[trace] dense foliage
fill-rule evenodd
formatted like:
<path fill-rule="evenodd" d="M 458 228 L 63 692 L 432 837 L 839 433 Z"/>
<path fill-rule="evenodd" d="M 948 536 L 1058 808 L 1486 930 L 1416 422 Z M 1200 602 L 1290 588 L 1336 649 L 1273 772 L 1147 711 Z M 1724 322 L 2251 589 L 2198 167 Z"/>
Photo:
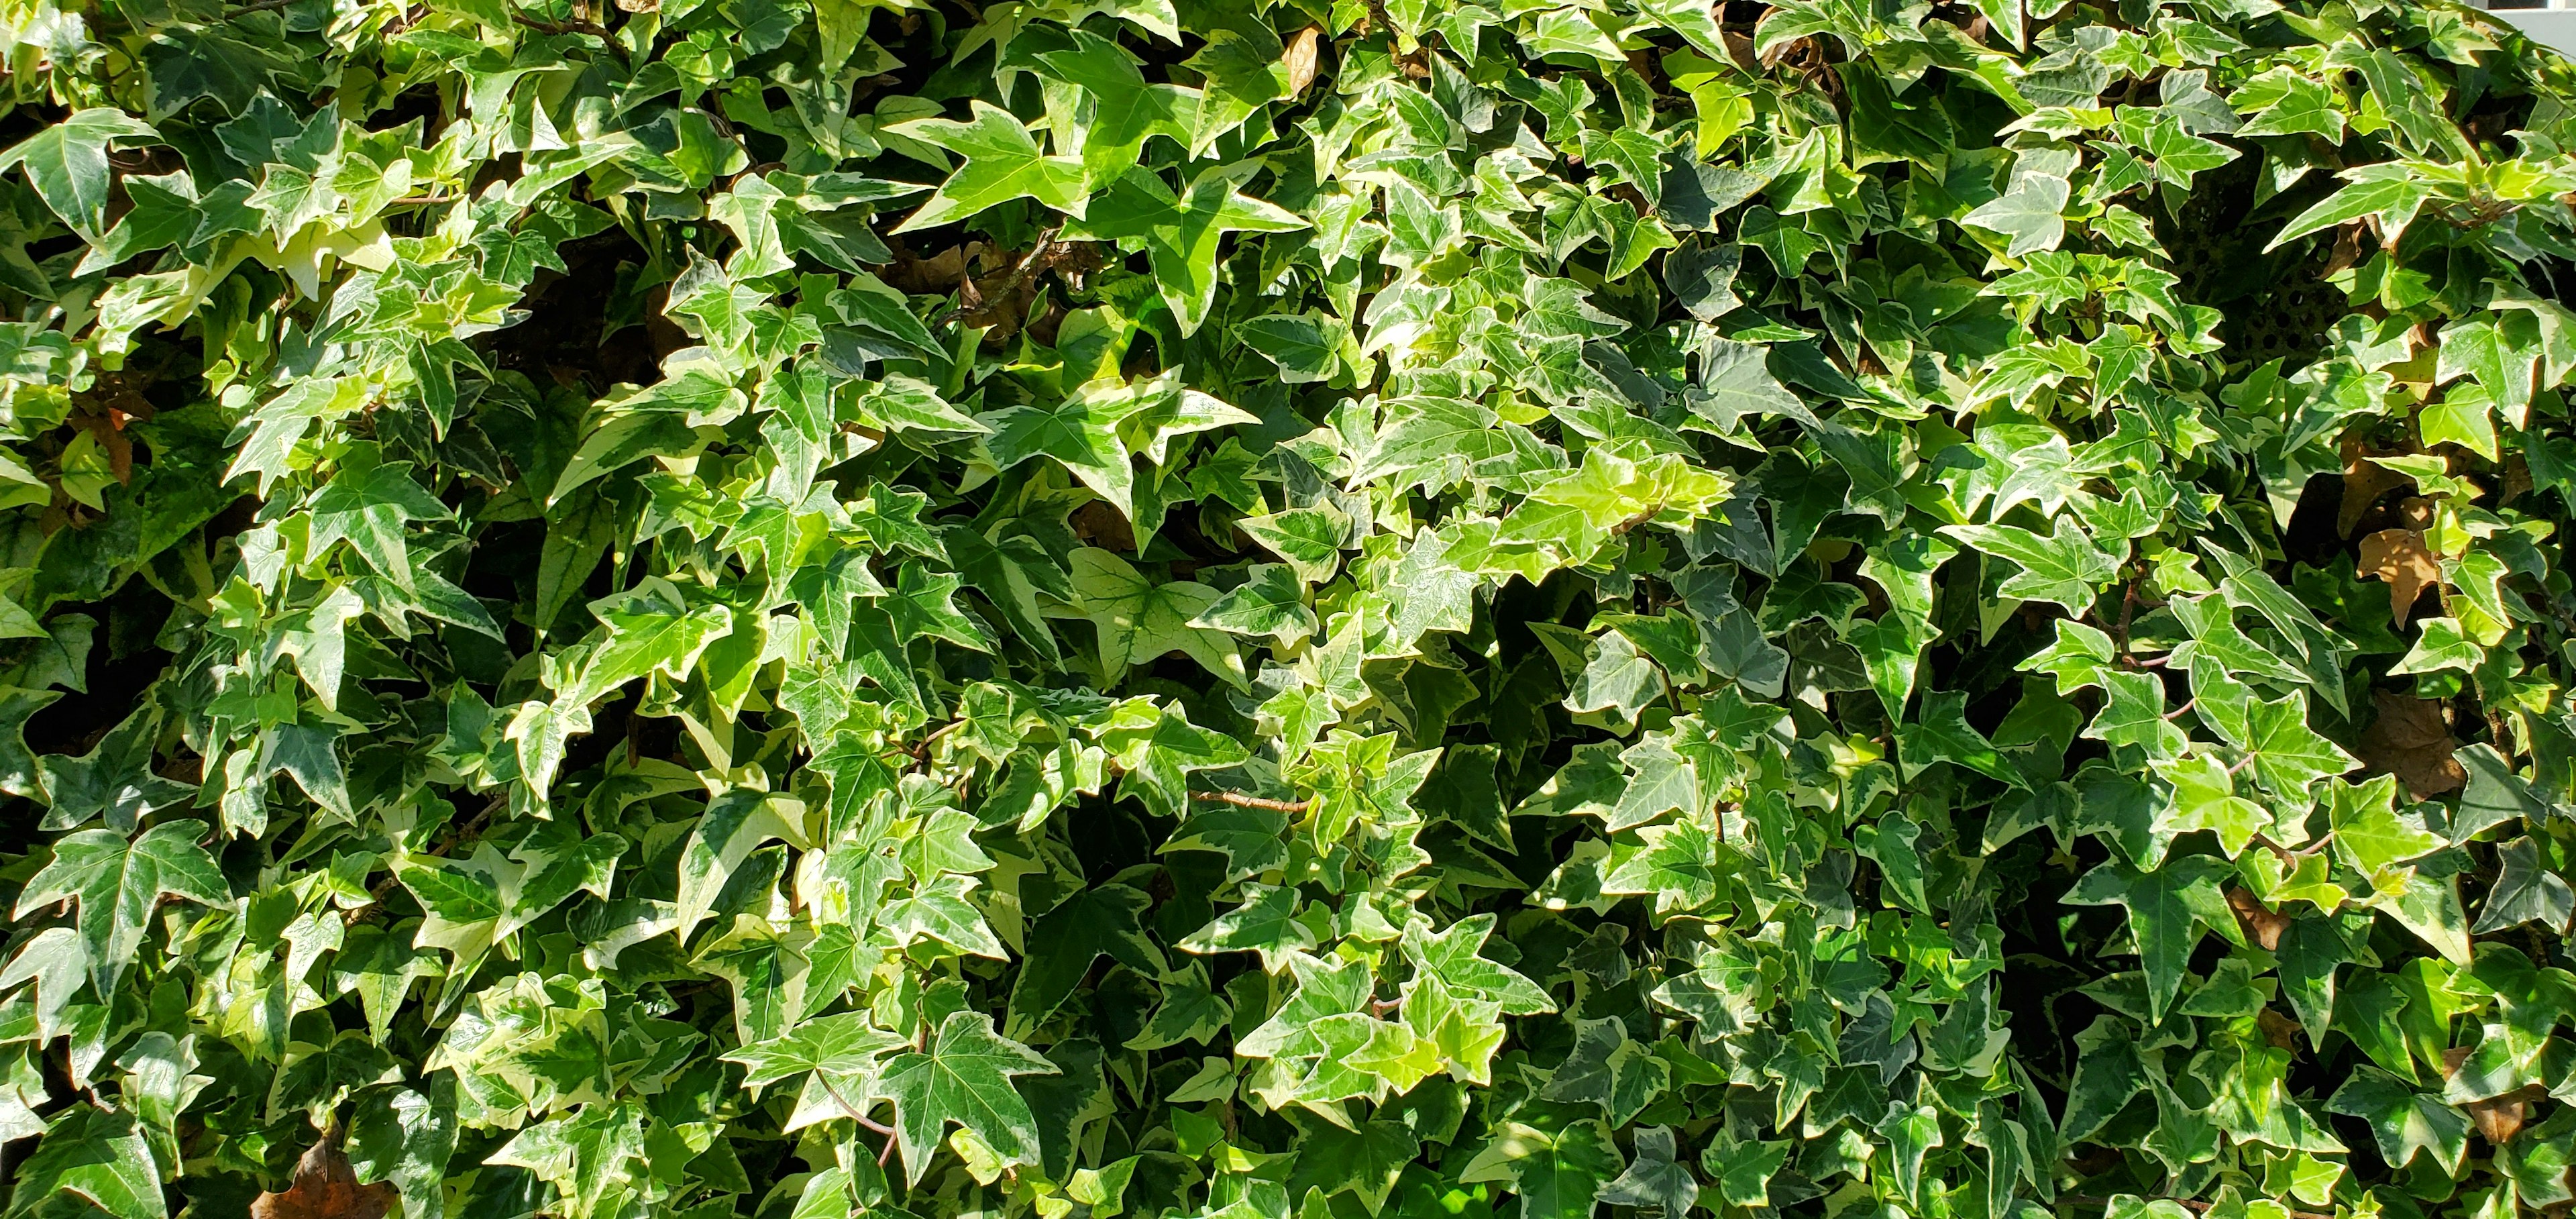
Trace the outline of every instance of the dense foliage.
<path fill-rule="evenodd" d="M 2569 579 L 2576 313 L 2576 73 L 2461 9 L 2372 0 L 935 0 L 2 0 L 0 789 L 7 797 L 0 1113 L 15 1218 L 522 1219 L 1657 1217 L 2275 1219 L 2561 1216 L 2576 1199 L 2576 985 L 2561 938 L 2576 915 L 2576 592 Z"/>

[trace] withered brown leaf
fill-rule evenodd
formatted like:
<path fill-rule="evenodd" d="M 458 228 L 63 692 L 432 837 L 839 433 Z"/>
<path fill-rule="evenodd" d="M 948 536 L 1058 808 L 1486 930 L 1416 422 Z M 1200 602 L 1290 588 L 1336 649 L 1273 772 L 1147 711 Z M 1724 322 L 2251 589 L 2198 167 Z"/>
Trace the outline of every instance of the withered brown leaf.
<path fill-rule="evenodd" d="M 398 1192 L 392 1183 L 360 1184 L 341 1147 L 336 1131 L 326 1135 L 299 1158 L 291 1187 L 283 1192 L 264 1192 L 249 1206 L 250 1219 L 383 1219 Z"/>
<path fill-rule="evenodd" d="M 2266 951 L 2277 950 L 2280 938 L 2292 920 L 2264 906 L 2248 889 L 2235 887 L 2227 891 L 2225 898 L 2245 931 Z"/>
<path fill-rule="evenodd" d="M 1289 76 L 1289 93 L 1292 98 L 1301 95 L 1318 74 L 1321 37 L 1320 26 L 1309 24 L 1290 37 L 1282 57 Z"/>
<path fill-rule="evenodd" d="M 2501 1146 L 2512 1138 L 2522 1127 L 2528 1115 L 2528 1088 L 2482 1101 L 2469 1102 L 2461 1107 L 2468 1113 L 2480 1134 L 2492 1146 Z"/>
<path fill-rule="evenodd" d="M 2411 477 L 2373 462 L 2369 458 L 2376 455 L 2356 439 L 2347 438 L 2343 446 L 2344 474 L 2338 522 L 2338 537 L 2350 538 L 2361 521 L 2388 491 L 2412 488 L 2416 485 Z"/>
<path fill-rule="evenodd" d="M 2257 1025 L 2267 1042 L 2277 1049 L 2296 1052 L 2302 1028 L 2297 1021 L 2267 1006 L 2257 1012 Z"/>
<path fill-rule="evenodd" d="M 2419 799 L 2456 790 L 2465 784 L 2465 769 L 2453 756 L 2459 745 L 2441 716 L 2441 703 L 2382 688 L 2372 694 L 2378 715 L 2356 743 L 2356 752 L 2368 766 L 2394 774 L 2413 796 Z"/>
<path fill-rule="evenodd" d="M 2425 544 L 2425 535 L 2419 530 L 2398 528 L 2378 531 L 2361 540 L 2358 563 L 2362 575 L 2376 577 L 2390 584 L 2391 612 L 2397 626 L 2406 625 L 2412 606 L 2424 588 L 2440 584 L 2440 564 Z"/>

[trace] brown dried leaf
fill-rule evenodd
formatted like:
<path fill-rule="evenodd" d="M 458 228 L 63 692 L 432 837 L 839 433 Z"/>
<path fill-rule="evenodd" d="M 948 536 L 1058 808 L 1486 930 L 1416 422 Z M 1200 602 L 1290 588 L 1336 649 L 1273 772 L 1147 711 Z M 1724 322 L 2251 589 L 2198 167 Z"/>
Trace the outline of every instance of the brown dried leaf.
<path fill-rule="evenodd" d="M 1753 38 L 1734 31 L 1723 31 L 1722 38 L 1731 60 L 1749 74 L 1760 75 L 1763 70 L 1756 56 Z"/>
<path fill-rule="evenodd" d="M 2359 263 L 2361 258 L 2360 243 L 2363 227 L 2358 220 L 2341 226 L 2327 263 L 2318 273 L 2320 278 L 2330 277 Z"/>
<path fill-rule="evenodd" d="M 2521 453 L 2511 453 L 2506 456 L 2498 499 L 2499 504 L 2509 505 L 2515 498 L 2534 489 L 2535 484 L 2526 461 Z"/>
<path fill-rule="evenodd" d="M 2365 764 L 2396 776 L 2417 800 L 2458 789 L 2465 784 L 2465 769 L 2453 756 L 2459 745 L 2441 715 L 2441 703 L 2381 688 L 2373 693 L 2377 716 L 2356 743 L 2356 751 Z"/>
<path fill-rule="evenodd" d="M 2267 951 L 2276 950 L 2282 934 L 2292 920 L 2267 908 L 2248 890 L 2241 886 L 2227 890 L 2226 899 L 2245 931 Z"/>
<path fill-rule="evenodd" d="M 2491 1146 L 2501 1146 L 2520 1130 L 2528 1114 L 2528 1102 L 2525 1091 L 2518 1091 L 2487 1100 L 2472 1102 L 2463 1105 L 2479 1132 Z"/>
<path fill-rule="evenodd" d="M 2338 524 L 2338 537 L 2350 538 L 2363 518 L 2387 492 L 2400 489 L 2413 489 L 2415 484 L 2410 476 L 2372 462 L 2369 457 L 2385 455 L 2368 449 L 2356 439 L 2348 438 L 2343 444 L 2344 478 Z"/>
<path fill-rule="evenodd" d="M 285 1192 L 263 1192 L 249 1207 L 250 1219 L 383 1219 L 397 1194 L 392 1183 L 359 1184 L 335 1134 L 327 1135 L 299 1158 L 292 1186 Z"/>
<path fill-rule="evenodd" d="M 886 282 L 906 293 L 926 295 L 944 294 L 954 289 L 965 275 L 968 256 L 980 249 L 981 243 L 970 243 L 939 252 L 927 258 L 921 258 L 902 248 L 894 249 L 897 259 L 885 276 Z"/>
<path fill-rule="evenodd" d="M 1105 500 L 1094 499 L 1085 503 L 1070 515 L 1068 523 L 1077 537 L 1088 544 L 1121 553 L 1134 553 L 1136 546 L 1134 531 L 1127 519 Z"/>
<path fill-rule="evenodd" d="M 2396 624 L 2402 628 L 2409 618 L 2411 607 L 2425 587 L 2439 585 L 2440 565 L 2428 548 L 2423 531 L 2403 528 L 2378 531 L 2362 540 L 2359 553 L 2359 567 L 2363 576 L 2375 576 L 2391 585 L 2391 611 Z"/>
<path fill-rule="evenodd" d="M 1281 60 L 1288 70 L 1290 97 L 1300 96 L 1314 80 L 1318 72 L 1322 30 L 1318 25 L 1309 24 L 1290 36 Z"/>
<path fill-rule="evenodd" d="M 2277 1049 L 2296 1052 L 2302 1028 L 2298 1022 L 2267 1006 L 2257 1012 L 2257 1025 L 2267 1042 Z"/>

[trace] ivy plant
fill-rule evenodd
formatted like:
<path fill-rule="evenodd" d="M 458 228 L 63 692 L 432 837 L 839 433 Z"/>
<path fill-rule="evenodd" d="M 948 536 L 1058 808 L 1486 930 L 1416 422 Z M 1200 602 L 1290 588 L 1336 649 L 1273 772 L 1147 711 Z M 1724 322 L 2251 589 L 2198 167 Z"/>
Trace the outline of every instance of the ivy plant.
<path fill-rule="evenodd" d="M 2310 0 L 0 0 L 0 1129 L 11 1219 L 2044 1219 L 2517 1219 L 2576 1204 L 2576 704 L 2575 500 L 2576 69 L 2451 3 Z"/>

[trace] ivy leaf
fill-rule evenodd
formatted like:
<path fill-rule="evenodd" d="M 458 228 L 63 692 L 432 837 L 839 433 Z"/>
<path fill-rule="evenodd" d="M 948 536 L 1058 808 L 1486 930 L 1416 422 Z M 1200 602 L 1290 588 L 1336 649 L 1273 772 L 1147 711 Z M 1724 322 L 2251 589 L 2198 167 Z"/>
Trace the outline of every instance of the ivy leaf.
<path fill-rule="evenodd" d="M 2484 934 L 2535 921 L 2562 934 L 2576 917 L 2576 892 L 2563 877 L 2543 866 L 2537 846 L 2526 836 L 2501 845 L 2498 852 L 2502 862 L 2500 873 L 2471 932 Z"/>
<path fill-rule="evenodd" d="M 2010 560 L 2022 570 L 2007 578 L 1999 590 L 2002 596 L 2057 604 L 2078 617 L 2088 613 L 2099 590 L 2118 578 L 2119 561 L 2096 545 L 2069 517 L 2059 517 L 2046 536 L 1998 526 L 1946 525 L 1939 531 L 1985 553 Z"/>
<path fill-rule="evenodd" d="M 1129 53 L 1112 41 L 1078 28 L 1071 31 L 1072 49 L 1040 52 L 1038 59 L 1059 79 L 1082 88 L 1096 103 L 1084 141 L 1083 163 L 1096 175 L 1105 177 L 1119 169 L 1139 163 L 1136 154 L 1150 134 L 1163 134 L 1185 144 L 1190 142 L 1185 116 L 1198 100 L 1193 91 L 1173 86 L 1147 84 Z"/>
<path fill-rule="evenodd" d="M 1722 433 L 1733 433 L 1745 416 L 1782 415 L 1808 423 L 1816 420 L 1811 410 L 1773 376 L 1767 365 L 1768 348 L 1719 338 L 1703 349 L 1700 378 L 1685 396 L 1691 410 L 1709 420 Z"/>
<path fill-rule="evenodd" d="M 457 1139 L 456 1086 L 452 1073 L 433 1076 L 422 1089 L 394 1085 L 372 1088 L 360 1094 L 347 1136 L 349 1164 L 361 1181 L 391 1181 L 399 1192 L 407 1214 L 439 1219 L 446 1213 L 443 1187 Z"/>
<path fill-rule="evenodd" d="M 2128 911 L 2131 936 L 2144 967 L 2148 990 L 2147 1014 L 2150 1021 L 2160 1021 L 2179 992 L 2187 961 L 2206 928 L 2233 932 L 2237 925 L 2218 882 L 2230 872 L 2224 862 L 2199 855 L 2166 859 L 2162 868 L 2144 872 L 2118 861 L 2101 864 L 2077 880 L 2064 899 L 2072 905 L 2118 904 Z"/>
<path fill-rule="evenodd" d="M 1111 883 L 1084 889 L 1037 918 L 1027 933 L 1027 959 L 1012 990 L 1010 1004 L 1013 1021 L 1033 1024 L 1051 1014 L 1075 990 L 1098 957 L 1107 956 L 1149 977 L 1160 978 L 1168 968 L 1159 950 L 1143 933 L 1137 917 L 1152 904 L 1146 895 L 1126 885 Z"/>
<path fill-rule="evenodd" d="M 1155 172 L 1134 168 L 1117 179 L 1068 228 L 1069 234 L 1118 244 L 1147 254 L 1161 298 L 1179 321 L 1183 335 L 1194 333 L 1210 315 L 1216 287 L 1216 255 L 1225 232 L 1280 233 L 1306 228 L 1308 222 L 1277 206 L 1242 194 L 1236 189 L 1261 167 L 1254 162 L 1208 168 L 1198 174 L 1176 195 Z"/>
<path fill-rule="evenodd" d="M 68 1192 L 118 1219 L 166 1219 L 168 1213 L 153 1155 L 130 1113 L 103 1113 L 85 1106 L 74 1106 L 55 1120 L 34 1152 L 16 1171 L 13 1208 L 27 1210 Z"/>
<path fill-rule="evenodd" d="M 111 190 L 108 153 L 119 144 L 159 137 L 152 125 L 112 107 L 92 107 L 79 110 L 0 153 L 0 169 L 19 166 L 48 208 L 74 231 L 95 244 L 105 227 L 105 213 Z"/>
<path fill-rule="evenodd" d="M 2303 803 L 2310 788 L 2320 779 L 2345 773 L 2361 763 L 2308 726 L 2306 694 L 2296 692 L 2279 700 L 2249 702 L 2246 706 L 2249 729 L 2248 746 L 2252 752 L 2255 775 L 2266 787 L 2285 799 Z"/>
<path fill-rule="evenodd" d="M 1965 715 L 1966 695 L 1962 691 L 1926 693 L 1920 719 L 1898 727 L 1898 753 L 1909 778 L 1940 762 L 1949 762 L 2017 787 L 2029 786 L 2020 770 L 2005 759 L 1987 738 L 1968 723 Z"/>
<path fill-rule="evenodd" d="M 642 1175 L 649 1154 L 644 1134 L 644 1112 L 635 1105 L 592 1103 L 582 1110 L 525 1128 L 486 1160 L 486 1164 L 524 1168 L 556 1189 L 568 1219 L 594 1219 L 611 1213 L 621 1200 L 631 1197 L 636 1179 Z"/>
<path fill-rule="evenodd" d="M 2303 211 L 2284 225 L 2267 246 L 2267 251 L 2312 233 L 2368 216 L 2376 218 L 2391 241 L 2396 239 L 2434 194 L 2433 184 L 2415 177 L 2407 165 L 2386 163 L 2361 166 L 2346 173 L 2351 183 Z"/>
<path fill-rule="evenodd" d="M 341 471 L 307 505 L 311 527 L 309 551 L 317 557 L 344 540 L 372 569 L 407 591 L 416 589 L 416 578 L 405 527 L 412 521 L 445 521 L 450 515 L 445 506 L 409 476 L 410 463 L 383 463 L 377 446 L 361 444 L 342 457 Z"/>
<path fill-rule="evenodd" d="M 1728 850 L 1718 841 L 1712 825 L 1693 819 L 1670 824 L 1649 826 L 1637 831 L 1646 845 L 1602 878 L 1601 889 L 1604 894 L 1654 895 L 1658 912 L 1697 909 L 1717 900 L 1726 889 L 1732 869 Z"/>
<path fill-rule="evenodd" d="M 1716 1179 L 1715 1194 L 1729 1204 L 1748 1207 L 1769 1205 L 1768 1181 L 1779 1173 L 1794 1143 L 1790 1140 L 1740 1143 L 1729 1136 L 1709 1143 L 1702 1153 L 1702 1167 Z"/>
<path fill-rule="evenodd" d="M 2159 832 L 2184 833 L 2205 829 L 2214 832 L 2223 851 L 2232 858 L 2242 853 L 2252 838 L 2270 828 L 2273 820 L 2262 806 L 2235 795 L 2233 777 L 2225 766 L 2206 754 L 2193 754 L 2156 767 L 2156 773 L 2171 785 L 2170 811 L 2159 817 Z"/>
<path fill-rule="evenodd" d="M 2418 639 L 2405 656 L 2387 671 L 2393 676 L 2439 672 L 2448 668 L 2472 673 L 2485 659 L 2484 649 L 2467 634 L 2459 618 L 2445 617 L 2421 619 Z"/>
<path fill-rule="evenodd" d="M 1496 917 L 1488 913 L 1466 916 L 1439 933 L 1432 933 L 1425 922 L 1408 922 L 1400 942 L 1405 956 L 1417 969 L 1436 975 L 1456 994 L 1496 1004 L 1500 1011 L 1517 1016 L 1556 1011 L 1556 1005 L 1540 987 L 1512 969 L 1484 958 L 1479 951 L 1496 926 Z"/>
<path fill-rule="evenodd" d="M 2445 841 L 2426 827 L 2421 816 L 2412 809 L 2401 811 L 2395 807 L 2397 783 L 2393 776 L 2380 775 L 2359 784 L 2330 783 L 2324 799 L 2337 850 L 2350 864 L 2367 874 L 2380 872 L 2439 849 Z"/>
<path fill-rule="evenodd" d="M 734 787 L 713 796 L 680 851 L 677 908 L 678 930 L 683 941 L 711 911 L 726 883 L 755 847 L 774 838 L 803 844 L 807 838 L 804 828 L 789 818 L 797 807 L 788 799 L 752 788 Z"/>
<path fill-rule="evenodd" d="M 1559 1103 L 1597 1103 L 1613 1126 L 1624 1125 L 1668 1088 L 1671 1066 L 1642 1045 L 1627 1038 L 1624 1024 L 1615 1016 L 1593 1020 L 1576 1019 L 1577 1034 L 1573 1049 L 1555 1071 L 1539 1098 Z"/>
<path fill-rule="evenodd" d="M 1188 393 L 1172 383 L 1135 387 L 1113 382 L 1095 382 L 1050 409 L 1015 407 L 980 417 L 976 422 L 991 429 L 988 445 L 999 468 L 1008 469 L 1036 456 L 1052 457 L 1131 520 L 1135 519 L 1133 451 L 1122 437 L 1129 421 L 1151 413 L 1173 396 Z"/>
<path fill-rule="evenodd" d="M 1283 559 L 1306 584 L 1320 584 L 1328 582 L 1341 566 L 1342 548 L 1350 531 L 1348 518 L 1336 510 L 1321 507 L 1289 510 L 1261 517 L 1244 518 L 1235 526 L 1257 543 Z"/>
<path fill-rule="evenodd" d="M 2253 115 L 2236 133 L 2241 137 L 2313 134 L 2331 141 L 2342 139 L 2345 122 L 2325 85 L 2284 66 L 2258 76 L 2240 88 L 2233 102 L 2239 112 Z"/>
<path fill-rule="evenodd" d="M 2033 654 L 2016 665 L 2016 671 L 2048 673 L 2055 679 L 2057 694 L 2066 695 L 2087 687 L 2102 686 L 2114 670 L 2115 655 L 2111 636 L 2095 628 L 2070 619 L 2061 618 L 2054 621 L 2055 638 L 2049 647 Z M 2155 701 L 2161 706 L 2160 692 Z"/>
<path fill-rule="evenodd" d="M 591 653 L 578 678 L 562 693 L 574 705 L 588 702 L 635 679 L 657 673 L 676 680 L 685 677 L 712 643 L 733 630 L 733 611 L 722 603 L 692 605 L 674 584 L 654 578 L 628 592 L 601 599 L 590 606 L 592 614 L 601 621 L 605 638 Z"/>
<path fill-rule="evenodd" d="M 1099 666 L 1106 680 L 1115 681 L 1133 664 L 1178 651 L 1238 688 L 1245 686 L 1244 667 L 1231 639 L 1222 632 L 1190 625 L 1217 604 L 1221 594 L 1195 582 L 1157 583 L 1115 555 L 1098 548 L 1084 548 L 1072 554 L 1074 611 L 1090 621 L 1096 634 Z"/>
<path fill-rule="evenodd" d="M 122 836 L 131 833 L 142 817 L 191 797 L 191 788 L 151 771 L 153 746 L 165 719 L 148 707 L 136 711 L 108 731 L 85 756 L 47 755 L 39 762 L 43 787 L 51 798 L 51 806 L 42 824 L 48 830 L 76 829 L 94 817 L 104 817 L 107 828 Z"/>
<path fill-rule="evenodd" d="M 1276 365 L 1283 381 L 1293 384 L 1327 381 L 1342 369 L 1341 351 L 1348 340 L 1348 328 L 1336 319 L 1311 316 L 1264 316 L 1237 322 L 1233 333 L 1247 346 Z"/>
<path fill-rule="evenodd" d="M 1675 1142 L 1672 1130 L 1665 1126 L 1645 1126 L 1635 1131 L 1634 1157 L 1620 1176 L 1601 1188 L 1596 1200 L 1607 1205 L 1628 1206 L 1677 1219 L 1690 1211 L 1699 1194 L 1699 1184 L 1687 1166 L 1675 1161 Z"/>
<path fill-rule="evenodd" d="M 1228 951 L 1259 951 L 1265 971 L 1274 971 L 1320 943 L 1314 928 L 1298 918 L 1298 891 L 1290 886 L 1253 883 L 1243 885 L 1243 900 L 1236 909 L 1218 914 L 1208 925 L 1181 942 L 1180 947 L 1192 953 L 1205 954 Z"/>
<path fill-rule="evenodd" d="M 2456 1173 L 2467 1150 L 2470 1119 L 2436 1096 L 2421 1095 L 2400 1079 L 2371 1067 L 2359 1066 L 2327 1102 L 2327 1111 L 2366 1120 L 2386 1164 L 2403 1168 L 2427 1151 L 2444 1170 Z"/>
<path fill-rule="evenodd" d="M 208 905 L 223 905 L 231 900 L 230 888 L 216 862 L 197 842 L 209 832 L 204 822 L 177 820 L 153 825 L 131 840 L 105 829 L 80 830 L 53 843 L 52 857 L 19 894 L 14 917 L 23 919 L 42 906 L 69 898 L 77 903 L 78 928 L 98 995 L 114 995 L 118 981 L 138 957 L 150 917 L 165 895 Z"/>
<path fill-rule="evenodd" d="M 2020 176 L 2009 192 L 1966 213 L 1961 222 L 2003 235 L 2007 240 L 2005 256 L 2016 259 L 2055 249 L 2064 237 L 2065 223 L 2062 213 L 2071 198 L 2071 187 L 2065 178 L 2036 173 Z"/>
<path fill-rule="evenodd" d="M 801 1022 L 781 1036 L 737 1048 L 724 1059 L 745 1065 L 744 1085 L 756 1089 L 810 1075 L 809 1090 L 819 1090 L 839 1115 L 848 1116 L 869 1099 L 880 1063 L 888 1052 L 909 1045 L 903 1038 L 874 1027 L 866 1014 L 853 1012 L 819 1017 Z"/>
<path fill-rule="evenodd" d="M 1594 1211 L 1599 1190 L 1622 1173 L 1624 1165 L 1606 1129 L 1596 1119 L 1571 1123 L 1553 1134 L 1517 1124 L 1506 1127 L 1499 1142 L 1467 1169 L 1463 1179 L 1503 1179 L 1511 1181 L 1520 1202 L 1520 1219 L 1587 1219 Z M 1499 1162 L 1489 1166 L 1488 1156 Z"/>
<path fill-rule="evenodd" d="M 1077 219 L 1085 214 L 1089 200 L 1086 171 L 1080 158 L 1044 155 L 1024 125 L 1009 112 L 979 99 L 970 103 L 970 118 L 963 122 L 941 119 L 919 119 L 897 125 L 893 131 L 955 153 L 965 161 L 934 193 L 932 197 L 893 231 L 901 234 L 968 217 L 1014 199 L 1031 198 Z"/>
<path fill-rule="evenodd" d="M 1244 582 L 1223 594 L 1189 622 L 1192 627 L 1244 635 L 1268 636 L 1282 646 L 1290 646 L 1316 633 L 1320 625 L 1314 611 L 1305 604 L 1307 586 L 1287 564 L 1254 564 L 1249 568 Z"/>
<path fill-rule="evenodd" d="M 1041 1055 L 996 1033 L 989 1015 L 953 1011 L 942 1021 L 926 1050 L 903 1052 L 884 1063 L 872 1092 L 895 1105 L 897 1135 L 909 1180 L 918 1183 L 950 1122 L 962 1126 L 1012 1163 L 1035 1164 L 1040 1150 L 1038 1125 L 1026 1101 L 1010 1081 L 1017 1076 L 1057 1073 L 1058 1068 Z"/>

